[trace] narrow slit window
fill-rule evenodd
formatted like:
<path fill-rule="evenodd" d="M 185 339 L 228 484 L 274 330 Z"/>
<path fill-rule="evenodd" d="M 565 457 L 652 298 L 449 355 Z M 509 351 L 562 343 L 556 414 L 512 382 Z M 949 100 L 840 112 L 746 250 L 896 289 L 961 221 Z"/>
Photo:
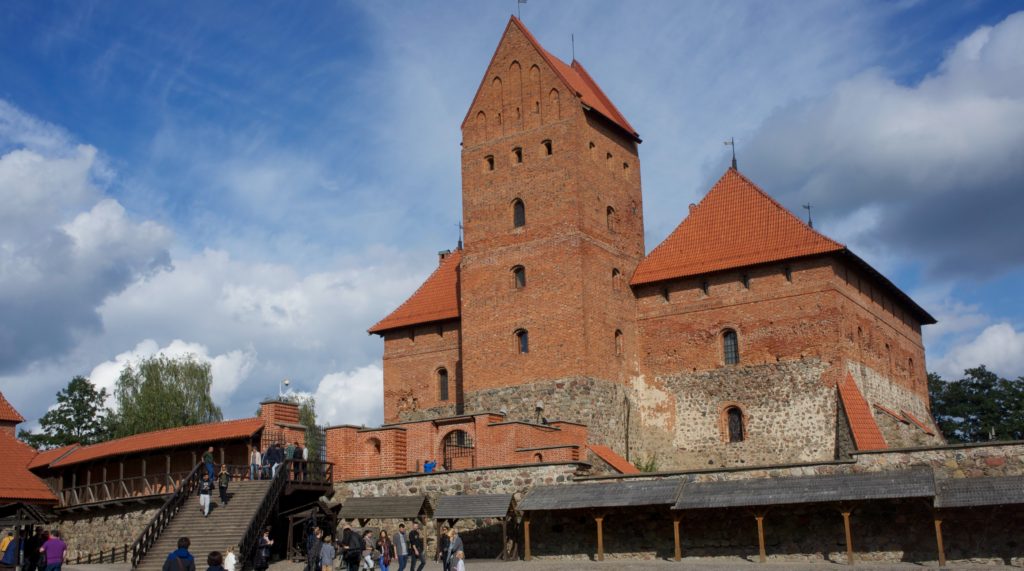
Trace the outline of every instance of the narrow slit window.
<path fill-rule="evenodd" d="M 738 338 L 736 332 L 733 330 L 729 329 L 724 331 L 722 336 L 723 342 L 723 351 L 724 361 L 726 365 L 734 365 L 739 363 L 740 355 L 739 357 Z"/>
<path fill-rule="evenodd" d="M 512 271 L 513 277 L 513 285 L 514 289 L 523 289 L 526 285 L 526 274 L 524 266 L 515 266 Z"/>
<path fill-rule="evenodd" d="M 615 232 L 615 210 L 612 206 L 608 206 L 606 210 L 606 221 L 607 229 L 611 232 Z"/>
<path fill-rule="evenodd" d="M 743 286 L 746 290 L 750 288 L 750 280 L 749 275 L 745 274 L 744 273 L 741 277 L 741 282 Z"/>
<path fill-rule="evenodd" d="M 791 267 L 787 266 L 784 269 L 784 275 L 787 282 L 792 282 L 792 272 Z"/>
<path fill-rule="evenodd" d="M 495 167 L 495 164 L 493 155 L 489 155 L 485 157 L 485 169 L 488 171 L 493 171 Z"/>
<path fill-rule="evenodd" d="M 614 348 L 616 356 L 622 356 L 623 352 L 623 334 L 621 330 L 616 330 L 614 334 Z"/>
<path fill-rule="evenodd" d="M 528 332 L 524 329 L 520 329 L 515 332 L 516 349 L 519 354 L 525 354 L 529 353 L 529 339 Z"/>
<path fill-rule="evenodd" d="M 612 288 L 615 292 L 620 289 L 621 279 L 621 273 L 618 268 L 613 268 L 611 273 L 612 281 Z"/>
<path fill-rule="evenodd" d="M 708 281 L 704 280 L 701 284 L 701 290 L 703 294 L 703 295 L 708 296 L 710 291 L 710 286 Z"/>
<path fill-rule="evenodd" d="M 545 140 L 541 143 L 544 149 L 544 154 L 547 156 L 553 155 L 552 140 Z"/>
<path fill-rule="evenodd" d="M 447 370 L 444 368 L 439 368 L 436 373 L 439 390 L 439 400 L 444 401 L 449 401 L 449 379 Z"/>
<path fill-rule="evenodd" d="M 728 430 L 728 438 L 730 443 L 742 442 L 744 439 L 743 414 L 739 408 L 735 407 L 731 407 L 726 410 Z"/>
<path fill-rule="evenodd" d="M 523 161 L 523 151 L 521 147 L 517 147 L 513 149 L 513 156 L 515 164 L 521 164 Z"/>
<path fill-rule="evenodd" d="M 521 199 L 517 199 L 513 201 L 513 225 L 515 229 L 526 225 L 526 220 L 525 205 Z"/>

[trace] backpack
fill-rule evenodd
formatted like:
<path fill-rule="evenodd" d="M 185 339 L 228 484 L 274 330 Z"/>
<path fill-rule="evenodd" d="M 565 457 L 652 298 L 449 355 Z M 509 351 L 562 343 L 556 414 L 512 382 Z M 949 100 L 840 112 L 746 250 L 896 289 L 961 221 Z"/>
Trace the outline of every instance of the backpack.
<path fill-rule="evenodd" d="M 292 455 L 292 459 L 297 460 L 302 460 L 303 458 L 303 451 L 302 447 L 295 447 Z"/>

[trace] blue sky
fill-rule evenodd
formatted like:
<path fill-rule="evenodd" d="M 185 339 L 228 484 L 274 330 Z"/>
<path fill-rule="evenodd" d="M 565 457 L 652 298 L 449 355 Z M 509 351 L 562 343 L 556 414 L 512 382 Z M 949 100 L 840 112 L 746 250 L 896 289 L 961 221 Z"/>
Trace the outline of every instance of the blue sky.
<path fill-rule="evenodd" d="M 0 390 L 33 422 L 75 373 L 110 387 L 124 362 L 157 352 L 194 353 L 214 365 L 214 394 L 229 416 L 245 416 L 287 376 L 297 389 L 317 394 L 324 420 L 373 424 L 381 419 L 381 341 L 364 330 L 404 299 L 435 266 L 437 250 L 454 247 L 460 210 L 459 125 L 515 2 L 77 2 L 47 3 L 13 0 L 0 15 L 0 247 Z M 817 228 L 851 246 L 941 320 L 926 330 L 929 368 L 949 376 L 981 362 L 1008 376 L 1024 375 L 1024 229 L 1024 15 L 1008 2 L 532 2 L 523 6 L 523 20 L 550 52 L 570 60 L 570 33 L 581 61 L 645 139 L 640 149 L 648 250 L 667 235 L 728 165 L 723 139 L 736 136 L 740 169 L 796 213 L 810 200 Z"/>

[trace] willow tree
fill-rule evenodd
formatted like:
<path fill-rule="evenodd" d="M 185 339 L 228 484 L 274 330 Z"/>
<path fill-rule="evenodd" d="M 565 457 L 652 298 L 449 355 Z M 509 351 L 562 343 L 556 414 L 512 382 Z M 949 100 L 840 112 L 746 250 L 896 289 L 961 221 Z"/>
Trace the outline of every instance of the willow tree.
<path fill-rule="evenodd" d="M 118 407 L 112 423 L 113 437 L 122 437 L 145 432 L 223 420 L 222 412 L 211 397 L 212 376 L 210 363 L 198 360 L 191 355 L 173 358 L 161 354 L 143 359 L 136 364 L 129 364 L 121 373 L 114 392 Z"/>

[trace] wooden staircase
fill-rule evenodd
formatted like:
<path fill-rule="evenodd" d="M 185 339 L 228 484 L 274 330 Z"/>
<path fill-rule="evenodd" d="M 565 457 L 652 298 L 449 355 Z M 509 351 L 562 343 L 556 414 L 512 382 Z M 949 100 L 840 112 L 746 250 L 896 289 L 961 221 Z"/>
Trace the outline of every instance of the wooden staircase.
<path fill-rule="evenodd" d="M 271 488 L 272 480 L 251 481 L 233 481 L 229 487 L 229 500 L 227 505 L 221 505 L 216 489 L 213 494 L 209 516 L 203 517 L 197 496 L 193 494 L 187 498 L 136 567 L 139 571 L 160 571 L 168 554 L 177 548 L 177 542 L 180 537 L 189 537 L 191 544 L 189 550 L 195 558 L 197 570 L 207 568 L 206 557 L 212 551 L 226 552 L 227 547 L 233 547 L 242 564 L 239 546 Z"/>

